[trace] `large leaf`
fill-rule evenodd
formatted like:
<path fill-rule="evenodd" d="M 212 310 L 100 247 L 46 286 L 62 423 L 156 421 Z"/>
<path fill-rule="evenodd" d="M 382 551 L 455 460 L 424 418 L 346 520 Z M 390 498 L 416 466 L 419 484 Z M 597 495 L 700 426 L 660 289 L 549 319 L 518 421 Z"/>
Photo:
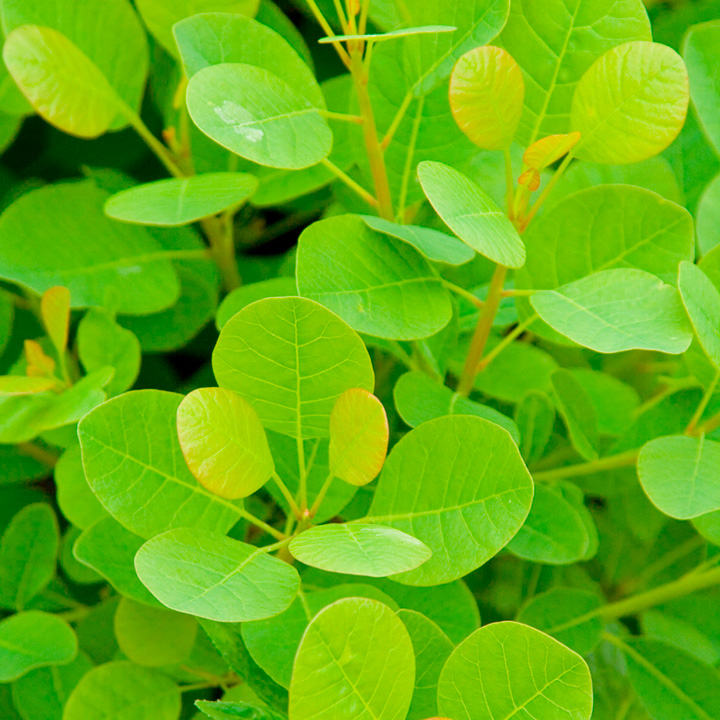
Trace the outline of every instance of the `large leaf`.
<path fill-rule="evenodd" d="M 35 0 L 31 3 L 20 0 L 8 0 L 2 3 L 2 19 L 3 31 L 7 34 L 19 26 L 34 25 L 52 29 L 62 34 L 84 54 L 98 69 L 121 99 L 133 110 L 138 110 L 143 93 L 148 67 L 147 36 L 138 17 L 127 0 L 90 0 L 86 2 L 58 2 L 54 0 Z M 116 118 L 111 129 L 123 128 L 128 122 L 127 114 L 116 110 Z M 45 66 L 47 71 L 54 73 L 61 56 L 53 52 L 53 63 Z M 58 73 L 54 76 L 63 84 L 72 82 L 73 78 Z M 98 23 L 98 14 L 102 11 L 102 22 Z M 99 88 L 87 88 L 96 94 Z"/>
<path fill-rule="evenodd" d="M 3 58 L 13 78 L 33 107 L 43 118 L 65 132 L 84 138 L 94 138 L 106 132 L 111 125 L 118 111 L 118 98 L 101 71 L 66 37 L 54 29 L 32 25 L 25 25 L 10 32 L 3 48 Z"/>
<path fill-rule="evenodd" d="M 374 600 L 352 598 L 336 601 L 316 615 L 303 636 L 295 660 L 290 688 L 289 720 L 337 720 L 354 717 L 381 720 L 399 720 L 407 715 L 413 693 L 415 666 L 413 649 L 409 635 L 402 622 L 390 608 Z"/>
<path fill-rule="evenodd" d="M 181 696 L 179 687 L 167 676 L 158 671 L 141 667 L 125 661 L 118 661 L 101 665 L 89 671 L 79 682 L 68 699 L 63 716 L 63 720 L 85 720 L 98 714 L 98 707 L 106 718 L 126 718 L 134 720 L 177 720 L 181 706 Z"/>
<path fill-rule="evenodd" d="M 338 314 L 356 330 L 375 336 L 390 339 L 417 339 L 431 336 L 447 325 L 452 315 L 450 296 L 429 264 L 418 252 L 405 243 L 373 230 L 359 216 L 348 215 L 324 219 L 309 226 L 302 234 L 299 242 L 297 262 L 297 280 L 299 293 L 325 305 Z"/>
<path fill-rule="evenodd" d="M 117 311 L 132 314 L 155 312 L 170 306 L 179 296 L 179 284 L 170 260 L 174 253 L 164 250 L 144 229 L 115 222 L 104 216 L 103 207 L 107 195 L 88 181 L 46 186 L 23 195 L 5 210 L 0 220 L 0 241 L 4 249 L 0 261 L 0 277 L 19 284 L 37 293 L 42 293 L 54 285 L 62 285 L 70 289 L 72 307 L 84 307 L 112 302 Z"/>
<path fill-rule="evenodd" d="M 453 651 L 441 673 L 438 689 L 438 704 L 440 713 L 456 720 L 503 720 L 514 717 L 533 717 L 542 720 L 590 720 L 593 703 L 590 671 L 581 657 L 552 638 L 537 630 L 516 622 L 499 622 L 484 627 L 474 632 Z"/>
<path fill-rule="evenodd" d="M 54 575 L 59 544 L 59 538 L 57 522 L 52 508 L 46 503 L 35 503 L 27 506 L 17 513 L 4 532 L 0 544 L 0 604 L 6 608 L 22 610 L 32 598 L 50 582 Z"/>
<path fill-rule="evenodd" d="M 296 559 L 306 564 L 326 571 L 374 577 L 381 577 L 414 570 L 430 558 L 431 552 L 422 542 L 403 532 L 387 527 L 358 522 L 346 524 L 329 524 L 312 528 L 297 535 L 290 543 L 289 550 Z"/>
<path fill-rule="evenodd" d="M 0 682 L 5 683 L 11 682 L 35 668 L 69 663 L 76 656 L 78 647 L 77 638 L 72 629 L 61 619 L 48 613 L 32 610 L 12 615 L 0 621 Z"/>
<path fill-rule="evenodd" d="M 270 555 L 263 549 L 217 534 L 190 528 L 178 528 L 156 536 L 144 544 L 136 554 L 135 565 L 140 579 L 165 606 L 178 611 L 221 622 L 243 622 L 263 619 L 283 612 L 293 600 L 298 590 L 299 578 L 296 570 L 288 564 Z"/>
<path fill-rule="evenodd" d="M 432 551 L 433 557 L 416 570 L 396 576 L 400 582 L 416 585 L 431 585 L 448 582 L 467 574 L 494 556 L 517 532 L 529 513 L 533 492 L 532 480 L 509 433 L 491 421 L 469 416 L 448 416 L 424 423 L 403 437 L 390 454 L 381 475 L 366 522 L 385 524 L 408 533 L 425 543 Z"/>
<path fill-rule="evenodd" d="M 521 66 L 526 79 L 525 107 L 520 124 L 519 139 L 525 145 L 529 145 L 539 138 L 549 135 L 568 132 L 572 97 L 577 83 L 593 61 L 606 51 L 623 42 L 651 39 L 650 25 L 642 0 L 546 0 L 541 4 L 530 2 L 512 2 L 510 16 L 500 38 L 501 43 Z"/>
<path fill-rule="evenodd" d="M 173 178 L 137 186 L 113 195 L 105 204 L 105 212 L 110 217 L 127 222 L 150 225 L 169 226 L 183 225 L 218 213 L 229 208 L 236 208 L 247 200 L 257 188 L 257 179 L 250 174 L 225 172 L 197 175 L 187 178 Z"/>
<path fill-rule="evenodd" d="M 691 334 L 678 293 L 673 287 L 665 284 L 655 276 L 637 269 L 613 269 L 598 272 L 554 290 L 544 290 L 533 295 L 530 301 L 540 317 L 555 330 L 581 345 L 603 353 L 615 353 L 632 349 L 655 350 L 672 354 L 683 353 L 690 346 Z"/>
<path fill-rule="evenodd" d="M 691 27 L 686 36 L 683 45 L 683 56 L 686 63 L 690 79 L 691 96 L 701 126 L 705 134 L 717 152 L 720 152 L 720 114 L 717 107 L 720 102 L 720 86 L 718 82 L 718 62 L 720 42 L 720 21 L 716 20 Z"/>
<path fill-rule="evenodd" d="M 234 499 L 249 496 L 265 484 L 274 473 L 274 465 L 264 430 L 256 413 L 250 404 L 234 391 L 220 388 L 201 388 L 192 392 L 183 399 L 178 408 L 177 417 L 178 436 L 182 451 L 190 469 L 201 484 L 212 492 L 225 498 Z"/>
<path fill-rule="evenodd" d="M 694 253 L 693 217 L 683 208 L 648 190 L 628 185 L 604 185 L 600 184 L 567 196 L 545 212 L 530 225 L 524 239 L 527 250 L 527 263 L 516 275 L 517 287 L 536 289 L 554 288 L 602 270 L 627 267 L 637 268 L 654 274 L 669 283 L 675 284 L 678 264 L 684 260 L 692 260 Z"/>
<path fill-rule="evenodd" d="M 692 263 L 687 261 L 680 264 L 678 284 L 680 295 L 696 335 L 707 356 L 716 368 L 720 371 L 720 292 L 704 271 Z"/>
<path fill-rule="evenodd" d="M 419 178 L 424 191 L 437 213 L 459 238 L 475 250 L 495 262 L 513 268 L 521 267 L 525 261 L 525 247 L 517 232 L 508 218 L 483 190 L 457 170 L 438 162 L 422 162 L 418 168 Z"/>
<path fill-rule="evenodd" d="M 285 80 L 264 68 L 242 63 L 230 63 L 209 66 L 193 75 L 188 85 L 187 104 L 190 115 L 197 126 L 213 140 L 240 156 L 266 166 L 297 170 L 317 164 L 329 155 L 332 145 L 332 133 L 322 114 L 323 106 L 304 95 Z"/>
<path fill-rule="evenodd" d="M 84 417 L 78 427 L 84 467 L 90 487 L 110 514 L 130 531 L 146 538 L 173 527 L 194 527 L 208 530 L 227 531 L 240 517 L 240 507 L 211 493 L 198 483 L 187 468 L 178 442 L 175 418 L 182 395 L 153 390 L 141 390 L 125 394 L 103 404 Z"/>
<path fill-rule="evenodd" d="M 306 438 L 325 437 L 329 434 L 329 417 L 335 401 L 346 389 L 359 388 L 372 391 L 374 384 L 373 371 L 367 351 L 357 334 L 334 314 L 319 304 L 307 299 L 287 297 L 260 300 L 245 307 L 225 324 L 213 354 L 213 368 L 219 385 L 238 392 L 250 402 L 267 428 L 288 435 Z"/>
<path fill-rule="evenodd" d="M 668 147 L 677 136 L 684 125 L 689 99 L 688 78 L 684 63 L 678 54 L 669 47 L 651 42 L 638 41 L 626 43 L 610 50 L 593 63 L 578 83 L 573 98 L 571 116 L 571 129 L 581 133 L 581 140 L 572 152 L 579 158 L 591 162 L 618 164 L 637 162 L 658 154 Z"/>
<path fill-rule="evenodd" d="M 638 457 L 638 477 L 648 497 L 665 514 L 678 519 L 690 519 L 720 509 L 720 443 L 702 437 L 697 438 L 679 435 L 656 438 L 643 446 Z"/>
<path fill-rule="evenodd" d="M 694 658 L 682 650 L 653 639 L 645 638 L 634 638 L 620 644 L 627 662 L 629 678 L 642 703 L 650 715 L 658 720 L 674 720 L 681 717 L 688 720 L 712 720 L 720 714 L 720 695 L 716 692 L 720 678 L 716 669 Z"/>
<path fill-rule="evenodd" d="M 201 14 L 221 12 L 250 16 L 254 16 L 258 10 L 259 0 L 137 0 L 137 6 L 140 13 L 149 30 L 169 53 L 177 55 L 178 47 L 173 36 L 174 25 L 184 19 Z"/>

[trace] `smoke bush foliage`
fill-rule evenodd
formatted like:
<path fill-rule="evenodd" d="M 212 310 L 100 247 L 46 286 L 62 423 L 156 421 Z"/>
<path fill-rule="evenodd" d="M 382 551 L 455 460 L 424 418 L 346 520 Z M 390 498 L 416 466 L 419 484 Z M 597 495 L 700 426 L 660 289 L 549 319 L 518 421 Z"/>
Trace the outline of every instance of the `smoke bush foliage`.
<path fill-rule="evenodd" d="M 218 0 L 1 0 L 0 141 L 6 149 L 0 176 L 0 716 L 5 720 L 155 720 L 247 718 L 257 720 L 718 720 L 720 712 L 720 174 L 720 3 L 621 0 Z"/>

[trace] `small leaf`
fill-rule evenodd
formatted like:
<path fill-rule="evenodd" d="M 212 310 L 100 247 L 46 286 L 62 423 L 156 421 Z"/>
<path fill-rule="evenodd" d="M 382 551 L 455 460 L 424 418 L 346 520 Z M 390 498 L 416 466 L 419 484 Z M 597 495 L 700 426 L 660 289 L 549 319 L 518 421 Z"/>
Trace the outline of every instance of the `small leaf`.
<path fill-rule="evenodd" d="M 418 166 L 418 175 L 424 191 L 437 213 L 458 237 L 475 250 L 496 263 L 513 268 L 521 267 L 525 261 L 525 247 L 517 232 L 510 221 L 495 203 L 476 184 L 459 172 L 442 163 L 425 161 Z"/>
<path fill-rule="evenodd" d="M 128 659 L 139 665 L 150 667 L 157 667 L 180 663 L 187 660 L 194 645 L 197 629 L 197 622 L 193 617 L 163 609 L 140 604 L 123 597 L 120 601 L 114 617 L 114 628 L 119 647 Z"/>
<path fill-rule="evenodd" d="M 555 409 L 547 394 L 539 391 L 529 391 L 521 400 L 516 407 L 515 418 L 521 440 L 518 444 L 524 459 L 528 464 L 541 457 L 552 435 L 555 418 Z"/>
<path fill-rule="evenodd" d="M 297 170 L 317 164 L 329 155 L 332 145 L 332 133 L 321 113 L 324 108 L 300 94 L 283 79 L 265 69 L 246 64 L 232 63 L 205 67 L 190 78 L 187 93 L 187 106 L 191 117 L 200 130 L 225 148 L 245 158 L 266 166 Z"/>
<path fill-rule="evenodd" d="M 565 134 L 561 134 L 548 136 L 540 139 L 527 148 L 523 156 L 523 162 L 525 166 L 539 172 L 545 169 L 563 157 L 575 147 L 579 141 L 581 137 L 580 133 L 576 132 Z"/>
<path fill-rule="evenodd" d="M 45 392 L 54 388 L 57 386 L 57 379 L 50 377 L 29 376 L 17 375 L 5 375 L 0 377 L 0 396 L 7 396 L 28 395 Z"/>
<path fill-rule="evenodd" d="M 535 293 L 531 299 L 532 305 L 543 320 L 560 333 L 581 345 L 602 353 L 615 353 L 633 349 L 655 350 L 671 354 L 680 354 L 688 348 L 692 338 L 677 291 L 649 273 L 634 269 L 614 269 L 595 273 L 557 289 Z"/>
<path fill-rule="evenodd" d="M 67 344 L 70 316 L 70 294 L 67 288 L 60 286 L 55 286 L 43 293 L 41 300 L 41 314 L 45 328 L 59 356 L 64 354 Z"/>
<path fill-rule="evenodd" d="M 352 388 L 374 389 L 374 376 L 372 366 L 365 346 L 355 332 L 338 317 L 323 306 L 308 299 L 287 297 L 265 299 L 252 303 L 233 316 L 224 326 L 213 354 L 213 369 L 219 385 L 239 393 L 255 408 L 262 422 L 268 429 L 292 436 L 307 438 L 328 436 L 330 415 L 335 402 L 345 390 Z"/>
<path fill-rule="evenodd" d="M 702 437 L 696 438 L 678 435 L 656 438 L 642 447 L 638 459 L 637 469 L 641 485 L 654 505 L 667 515 L 682 520 L 694 518 L 720 509 L 720 443 Z"/>
<path fill-rule="evenodd" d="M 79 681 L 68 699 L 63 716 L 63 720 L 86 720 L 97 715 L 99 709 L 108 718 L 135 718 L 145 720 L 177 720 L 181 707 L 181 696 L 179 687 L 170 678 L 158 671 L 141 667 L 125 661 L 105 663 L 91 670 Z"/>
<path fill-rule="evenodd" d="M 456 647 L 443 668 L 438 685 L 438 707 L 440 713 L 456 720 L 501 720 L 522 715 L 549 720 L 589 720 L 592 712 L 593 700 L 590 671 L 581 657 L 552 638 L 537 630 L 516 622 L 497 622 L 477 630 Z"/>
<path fill-rule="evenodd" d="M 711 280 L 702 269 L 690 262 L 680 262 L 678 286 L 681 298 L 700 344 L 713 365 L 720 371 L 720 293 Z"/>
<path fill-rule="evenodd" d="M 569 370 L 561 369 L 553 373 L 551 380 L 558 409 L 565 422 L 572 445 L 585 460 L 594 460 L 598 458 L 598 433 L 597 420 L 592 403 L 581 382 Z"/>
<path fill-rule="evenodd" d="M 600 57 L 585 73 L 576 87 L 572 105 L 571 122 L 572 130 L 581 132 L 581 140 L 572 153 L 580 159 L 591 162 L 618 164 L 638 162 L 658 154 L 668 147 L 677 136 L 684 124 L 689 100 L 688 76 L 684 63 L 678 54 L 669 47 L 656 43 L 637 41 L 617 46 Z"/>
<path fill-rule="evenodd" d="M 141 547 L 135 558 L 136 570 L 142 582 L 165 606 L 178 611 L 221 622 L 244 622 L 262 619 L 281 613 L 290 605 L 298 590 L 299 578 L 296 570 L 288 564 L 270 555 L 263 549 L 221 535 L 190 528 L 179 528 L 155 536 Z"/>
<path fill-rule="evenodd" d="M 121 106 L 121 102 L 101 71 L 80 49 L 61 33 L 52 28 L 33 25 L 25 25 L 10 32 L 3 47 L 3 58 L 13 78 L 35 109 L 43 118 L 65 132 L 84 138 L 94 138 L 106 132 L 110 127 Z"/>
<path fill-rule="evenodd" d="M 451 110 L 459 127 L 472 142 L 482 148 L 490 150 L 502 150 L 510 147 L 520 120 L 525 92 L 524 80 L 519 66 L 507 51 L 499 47 L 485 46 L 476 48 L 464 54 L 455 65 L 451 76 L 449 93 Z"/>
<path fill-rule="evenodd" d="M 330 471 L 337 477 L 353 485 L 362 486 L 372 481 L 379 473 L 385 460 L 389 437 L 389 426 L 383 405 L 373 394 L 361 389 L 350 389 L 341 395 L 335 403 L 330 418 L 330 444 L 329 449 Z"/>
<path fill-rule="evenodd" d="M 222 497 L 235 499 L 249 496 L 265 484 L 274 472 L 274 465 L 263 427 L 253 407 L 234 391 L 220 388 L 202 388 L 193 391 L 183 399 L 178 408 L 177 415 L 178 436 L 184 457 L 191 471 L 202 485 L 212 492 Z"/>
<path fill-rule="evenodd" d="M 413 649 L 409 635 L 402 622 L 390 608 L 374 600 L 352 598 L 337 601 L 318 613 L 307 628 L 296 655 L 290 688 L 289 720 L 333 720 L 356 716 L 360 707 L 367 717 L 379 720 L 392 720 L 405 717 L 412 699 L 415 669 Z"/>
<path fill-rule="evenodd" d="M 11 682 L 24 675 L 33 669 L 53 665 L 62 665 L 71 662 L 78 652 L 78 642 L 75 633 L 64 621 L 54 615 L 34 610 L 13 614 L 0 621 L 0 682 L 5 683 Z"/>
<path fill-rule="evenodd" d="M 219 213 L 229 208 L 235 208 L 244 203 L 256 190 L 258 182 L 254 176 L 244 173 L 225 172 L 196 175 L 186 178 L 173 178 L 140 185 L 120 192 L 110 197 L 105 204 L 105 211 L 108 216 L 121 221 L 146 225 L 171 226 L 184 225 Z"/>
<path fill-rule="evenodd" d="M 414 570 L 430 558 L 431 552 L 424 543 L 405 533 L 392 528 L 360 522 L 347 524 L 330 524 L 314 527 L 299 534 L 291 541 L 289 549 L 293 556 L 301 562 L 325 571 L 373 577 L 381 577 Z"/>
<path fill-rule="evenodd" d="M 245 718 L 248 720 L 286 720 L 287 715 L 277 713 L 266 706 L 261 707 L 255 704 L 251 704 L 243 702 L 209 701 L 199 700 L 194 703 L 205 715 L 213 720 L 224 720 L 228 718 Z"/>

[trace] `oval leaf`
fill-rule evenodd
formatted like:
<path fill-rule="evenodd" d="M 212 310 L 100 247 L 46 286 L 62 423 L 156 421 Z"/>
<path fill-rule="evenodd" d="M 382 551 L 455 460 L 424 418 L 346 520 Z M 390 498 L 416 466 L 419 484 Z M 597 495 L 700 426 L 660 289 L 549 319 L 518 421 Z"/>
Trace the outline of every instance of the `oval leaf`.
<path fill-rule="evenodd" d="M 720 292 L 702 269 L 688 261 L 680 263 L 678 285 L 681 298 L 700 344 L 713 365 L 720 370 Z"/>
<path fill-rule="evenodd" d="M 572 153 L 580 159 L 591 162 L 618 164 L 638 162 L 658 154 L 670 145 L 684 125 L 689 99 L 688 75 L 681 57 L 669 47 L 655 43 L 640 41 L 623 44 L 605 53 L 585 73 L 578 84 L 573 98 L 571 118 L 572 130 L 581 132 L 581 140 Z"/>
<path fill-rule="evenodd" d="M 305 564 L 326 571 L 373 577 L 382 577 L 412 570 L 423 564 L 432 555 L 428 547 L 414 537 L 392 528 L 358 522 L 349 524 L 329 524 L 315 527 L 301 533 L 291 541 L 289 548 L 294 557 Z"/>
<path fill-rule="evenodd" d="M 292 566 L 270 555 L 263 549 L 220 535 L 193 528 L 179 528 L 156 536 L 142 545 L 135 558 L 135 568 L 142 582 L 162 604 L 174 610 L 221 622 L 243 622 L 263 619 L 281 613 L 290 605 L 298 591 L 300 577 Z"/>
<path fill-rule="evenodd" d="M 341 395 L 335 403 L 330 418 L 330 439 L 329 452 L 330 470 L 333 475 L 353 485 L 360 486 L 371 482 L 379 473 L 385 460 L 389 438 L 389 429 L 387 417 L 382 403 L 372 394 L 362 389 L 350 389 Z"/>
<path fill-rule="evenodd" d="M 219 496 L 231 499 L 247 497 L 264 485 L 274 472 L 274 464 L 265 433 L 257 414 L 251 405 L 235 392 L 221 388 L 200 388 L 185 397 L 178 407 L 177 416 L 178 437 L 183 454 L 191 471 L 202 485 Z"/>
<path fill-rule="evenodd" d="M 473 49 L 461 57 L 456 64 L 451 75 L 449 94 L 451 111 L 459 127 L 472 142 L 482 148 L 490 150 L 501 150 L 509 148 L 518 126 L 522 110 L 525 90 L 523 77 L 519 66 L 506 50 L 491 45 Z"/>

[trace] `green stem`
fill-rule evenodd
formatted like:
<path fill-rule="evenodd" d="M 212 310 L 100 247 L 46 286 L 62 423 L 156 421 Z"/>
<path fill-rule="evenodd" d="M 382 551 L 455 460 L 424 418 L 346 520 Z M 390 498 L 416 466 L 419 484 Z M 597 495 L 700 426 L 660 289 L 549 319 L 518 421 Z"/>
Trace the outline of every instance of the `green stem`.
<path fill-rule="evenodd" d="M 301 519 L 306 515 L 307 509 L 307 468 L 305 460 L 304 444 L 299 427 L 296 437 L 297 457 L 298 461 L 299 481 L 299 492 L 300 514 Z"/>
<path fill-rule="evenodd" d="M 298 520 L 301 516 L 300 510 L 292 494 L 277 473 L 274 473 L 272 477 L 277 486 L 288 504 L 291 512 Z"/>
<path fill-rule="evenodd" d="M 135 112 L 125 103 L 119 101 L 121 111 L 130 124 L 147 146 L 171 175 L 179 178 L 187 176 L 178 165 L 167 147 L 156 138 L 145 124 L 140 116 Z"/>
<path fill-rule="evenodd" d="M 551 482 L 563 479 L 588 475 L 609 470 L 632 466 L 636 462 L 638 454 L 638 450 L 630 450 L 623 453 L 600 458 L 596 460 L 558 468 L 550 470 L 537 472 L 533 475 L 535 481 Z"/>
<path fill-rule="evenodd" d="M 330 473 L 324 482 L 309 512 L 310 517 L 314 517 L 317 512 L 329 489 L 330 488 L 335 477 L 334 474 Z"/>
<path fill-rule="evenodd" d="M 403 218 L 405 214 L 409 184 L 414 165 L 415 152 L 421 123 L 424 104 L 424 96 L 418 100 L 416 115 L 413 122 L 410 139 L 408 144 L 405 162 L 403 170 L 400 195 L 396 216 L 399 222 L 403 222 Z"/>
<path fill-rule="evenodd" d="M 507 268 L 498 264 L 491 280 L 487 298 L 476 327 L 465 362 L 464 370 L 457 388 L 457 392 L 467 397 L 472 389 L 482 356 L 488 340 L 492 326 L 500 304 Z"/>
<path fill-rule="evenodd" d="M 234 241 L 234 215 L 233 211 L 228 211 L 219 218 L 205 218 L 201 223 L 209 243 L 212 256 L 221 274 L 225 290 L 230 291 L 240 286 L 242 282 L 237 265 Z"/>
<path fill-rule="evenodd" d="M 327 119 L 346 122 L 356 124 L 362 124 L 363 120 L 362 116 L 350 114 L 325 110 L 321 110 L 320 114 Z"/>
<path fill-rule="evenodd" d="M 381 142 L 381 146 L 382 150 L 386 150 L 393 140 L 394 136 L 410 106 L 414 97 L 413 92 L 409 91 L 404 98 Z"/>
<path fill-rule="evenodd" d="M 452 292 L 465 299 L 477 308 L 482 308 L 486 303 L 469 291 L 460 286 L 441 278 L 442 285 Z"/>
<path fill-rule="evenodd" d="M 713 395 L 720 380 L 720 370 L 715 373 L 714 378 L 706 390 L 697 408 L 685 430 L 685 435 L 692 435 L 696 432 L 701 419 Z"/>
<path fill-rule="evenodd" d="M 45 465 L 49 468 L 54 468 L 59 459 L 59 455 L 33 442 L 24 442 L 26 443 L 21 443 L 16 446 L 19 453 L 35 460 Z"/>
<path fill-rule="evenodd" d="M 254 525 L 279 541 L 282 541 L 286 539 L 285 534 L 261 520 L 253 514 L 243 508 L 238 508 L 235 506 L 241 516 Z"/>
<path fill-rule="evenodd" d="M 336 36 L 332 28 L 315 1 L 316 0 L 306 0 L 308 6 L 311 10 L 315 18 L 329 39 L 330 37 L 332 44 L 339 56 L 342 62 L 349 68 L 350 64 L 350 58 L 347 52 L 339 41 L 332 40 Z"/>
<path fill-rule="evenodd" d="M 573 155 L 569 153 L 565 158 L 543 190 L 535 203 L 525 217 L 519 219 L 519 228 L 522 232 L 526 229 L 546 200 L 549 195 L 572 161 Z"/>
<path fill-rule="evenodd" d="M 372 207 L 377 208 L 379 203 L 376 198 L 336 165 L 326 158 L 320 162 L 341 181 L 352 190 L 368 204 Z"/>
<path fill-rule="evenodd" d="M 530 325 L 538 318 L 537 314 L 533 314 L 520 323 L 497 344 L 493 349 L 488 352 L 486 356 L 482 358 L 479 364 L 479 372 L 485 370 L 498 355 L 502 352 L 527 330 Z"/>

